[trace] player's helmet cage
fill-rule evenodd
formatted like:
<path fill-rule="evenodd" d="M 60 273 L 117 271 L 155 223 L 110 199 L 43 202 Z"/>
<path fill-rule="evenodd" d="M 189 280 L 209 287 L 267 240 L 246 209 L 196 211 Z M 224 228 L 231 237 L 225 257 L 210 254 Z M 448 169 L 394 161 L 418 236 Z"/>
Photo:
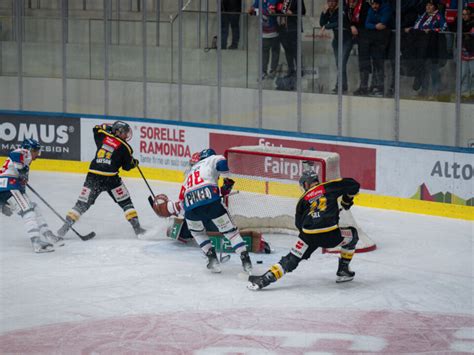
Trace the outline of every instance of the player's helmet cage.
<path fill-rule="evenodd" d="M 314 182 L 319 183 L 319 178 L 317 173 L 313 171 L 305 171 L 300 178 L 299 181 L 300 188 L 304 191 L 307 191 L 311 185 L 311 184 L 316 183 Z"/>
<path fill-rule="evenodd" d="M 214 155 L 216 155 L 216 151 L 210 148 L 209 149 L 205 149 L 200 152 L 200 160 L 202 160 Z"/>
<path fill-rule="evenodd" d="M 113 123 L 111 131 L 112 131 L 112 134 L 128 141 L 132 138 L 133 131 L 131 129 L 130 125 L 125 122 L 121 121 L 117 121 Z"/>
<path fill-rule="evenodd" d="M 41 146 L 39 142 L 37 140 L 30 138 L 29 139 L 25 139 L 22 143 L 20 147 L 23 149 L 25 149 L 35 151 L 39 151 L 41 150 Z"/>

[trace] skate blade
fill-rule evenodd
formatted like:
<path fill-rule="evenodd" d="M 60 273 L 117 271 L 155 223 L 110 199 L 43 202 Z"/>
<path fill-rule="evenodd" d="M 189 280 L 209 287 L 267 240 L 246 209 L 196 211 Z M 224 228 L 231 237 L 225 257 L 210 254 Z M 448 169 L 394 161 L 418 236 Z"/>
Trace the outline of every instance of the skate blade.
<path fill-rule="evenodd" d="M 336 283 L 340 283 L 352 281 L 354 278 L 355 277 L 345 276 L 338 276 L 336 280 Z"/>
<path fill-rule="evenodd" d="M 46 253 L 53 252 L 56 250 L 53 248 L 47 248 L 43 249 L 35 249 L 34 252 L 37 253 Z"/>
<path fill-rule="evenodd" d="M 221 273 L 221 268 L 217 265 L 219 264 L 215 265 L 212 267 L 207 266 L 207 269 L 211 271 L 213 273 Z"/>
<path fill-rule="evenodd" d="M 225 263 L 229 261 L 231 257 L 231 255 L 225 255 L 220 258 L 220 263 Z"/>
<path fill-rule="evenodd" d="M 251 282 L 248 282 L 247 287 L 247 289 L 254 291 L 256 291 L 260 290 L 260 287 L 258 285 Z"/>

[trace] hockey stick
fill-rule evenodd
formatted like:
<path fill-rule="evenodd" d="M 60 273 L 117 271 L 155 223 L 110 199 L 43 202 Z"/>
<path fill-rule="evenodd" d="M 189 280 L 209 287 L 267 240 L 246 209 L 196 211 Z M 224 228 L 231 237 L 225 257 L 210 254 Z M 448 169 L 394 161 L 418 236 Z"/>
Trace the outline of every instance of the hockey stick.
<path fill-rule="evenodd" d="M 55 214 L 65 223 L 69 223 L 46 201 L 43 197 L 41 197 L 37 191 L 28 184 L 27 183 L 27 187 Z M 90 233 L 86 235 L 82 235 L 75 230 L 71 225 L 70 228 L 81 240 L 86 241 L 91 239 L 95 237 L 97 233 L 93 232 L 90 232 Z"/>
<path fill-rule="evenodd" d="M 155 195 L 148 182 L 139 166 L 137 166 L 137 168 L 141 175 L 151 194 L 151 196 L 148 196 L 148 201 L 151 207 L 153 208 L 154 198 Z"/>

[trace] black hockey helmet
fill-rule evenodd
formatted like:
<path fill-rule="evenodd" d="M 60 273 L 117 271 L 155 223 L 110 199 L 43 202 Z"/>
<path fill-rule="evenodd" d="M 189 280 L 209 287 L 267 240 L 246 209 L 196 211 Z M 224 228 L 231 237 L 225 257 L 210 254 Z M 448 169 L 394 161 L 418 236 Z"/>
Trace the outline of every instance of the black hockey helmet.
<path fill-rule="evenodd" d="M 30 138 L 26 138 L 22 143 L 20 147 L 23 149 L 31 150 L 35 151 L 39 151 L 41 150 L 41 146 L 39 142 L 37 140 Z"/>
<path fill-rule="evenodd" d="M 314 171 L 304 171 L 299 180 L 299 184 L 302 190 L 304 191 L 308 190 L 312 183 L 319 183 L 319 179 L 318 174 Z"/>
<path fill-rule="evenodd" d="M 125 140 L 128 141 L 132 138 L 132 131 L 130 125 L 123 121 L 115 121 L 112 126 L 111 132 L 116 136 Z"/>
<path fill-rule="evenodd" d="M 209 149 L 205 149 L 200 152 L 200 160 L 202 160 L 214 155 L 216 155 L 216 153 L 214 149 L 208 148 Z"/>

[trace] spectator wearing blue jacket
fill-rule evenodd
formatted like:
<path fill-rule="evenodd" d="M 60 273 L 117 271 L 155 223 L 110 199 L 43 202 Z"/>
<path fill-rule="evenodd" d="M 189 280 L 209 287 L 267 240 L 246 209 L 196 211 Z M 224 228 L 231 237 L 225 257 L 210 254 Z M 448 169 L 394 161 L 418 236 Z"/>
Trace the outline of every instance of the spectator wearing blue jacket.
<path fill-rule="evenodd" d="M 254 0 L 253 4 L 247 12 L 251 15 L 259 15 L 259 2 L 262 1 L 262 30 L 263 34 L 262 39 L 262 79 L 272 79 L 275 77 L 277 68 L 279 63 L 280 46 L 278 28 L 278 24 L 276 15 L 276 7 L 278 0 Z M 271 52 L 271 57 L 270 72 L 267 72 L 268 64 L 270 60 L 270 50 Z"/>
<path fill-rule="evenodd" d="M 385 77 L 384 70 L 384 62 L 390 38 L 390 33 L 392 18 L 392 8 L 389 3 L 384 2 L 381 0 L 371 0 L 370 3 L 371 8 L 369 9 L 365 23 L 365 30 L 360 33 L 359 56 L 361 75 L 359 90 L 362 93 L 367 93 L 371 96 L 380 97 L 384 97 L 384 81 Z M 368 78 L 372 71 L 372 77 L 370 89 L 368 86 Z"/>

